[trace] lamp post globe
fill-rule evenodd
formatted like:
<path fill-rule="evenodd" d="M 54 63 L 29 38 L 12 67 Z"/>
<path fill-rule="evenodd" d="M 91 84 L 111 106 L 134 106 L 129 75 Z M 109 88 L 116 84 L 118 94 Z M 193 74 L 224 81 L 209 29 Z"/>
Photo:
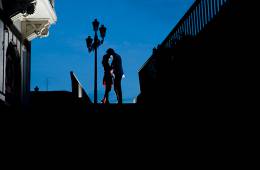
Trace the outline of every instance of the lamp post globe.
<path fill-rule="evenodd" d="M 95 32 L 98 31 L 99 25 L 99 23 L 97 19 L 96 19 L 92 22 L 93 28 Z"/>
<path fill-rule="evenodd" d="M 89 37 L 88 35 L 88 38 L 86 40 L 87 47 L 89 51 L 90 52 L 91 52 L 93 40 L 90 35 Z"/>
<path fill-rule="evenodd" d="M 102 26 L 99 28 L 101 38 L 103 39 L 101 40 L 104 40 L 106 33 L 106 27 L 104 25 L 100 25 Z"/>

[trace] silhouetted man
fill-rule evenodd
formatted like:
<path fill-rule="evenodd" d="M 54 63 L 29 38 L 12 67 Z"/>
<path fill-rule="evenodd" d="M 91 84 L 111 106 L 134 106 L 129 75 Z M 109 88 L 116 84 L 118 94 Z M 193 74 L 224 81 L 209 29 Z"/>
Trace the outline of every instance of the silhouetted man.
<path fill-rule="evenodd" d="M 122 65 L 122 61 L 121 56 L 116 53 L 115 52 L 112 48 L 110 48 L 107 50 L 107 54 L 112 55 L 113 59 L 111 66 L 112 68 L 112 73 L 114 77 L 114 88 L 117 98 L 119 104 L 122 104 L 122 96 L 121 81 L 124 74 Z"/>

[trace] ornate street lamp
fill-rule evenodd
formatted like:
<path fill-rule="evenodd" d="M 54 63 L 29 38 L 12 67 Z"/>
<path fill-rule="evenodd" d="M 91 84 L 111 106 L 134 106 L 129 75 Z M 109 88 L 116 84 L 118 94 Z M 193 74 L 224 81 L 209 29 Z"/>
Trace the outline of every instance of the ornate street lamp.
<path fill-rule="evenodd" d="M 94 42 L 91 36 L 88 36 L 88 38 L 86 40 L 87 47 L 89 52 L 90 52 L 94 51 L 95 55 L 95 59 L 94 66 L 95 66 L 94 71 L 94 104 L 97 104 L 97 71 L 97 48 L 102 44 L 103 44 L 106 33 L 107 28 L 103 25 L 102 24 L 100 28 L 99 26 L 100 24 L 96 18 L 92 23 L 94 32 L 95 32 L 94 38 Z M 97 32 L 100 31 L 101 41 L 99 40 Z"/>

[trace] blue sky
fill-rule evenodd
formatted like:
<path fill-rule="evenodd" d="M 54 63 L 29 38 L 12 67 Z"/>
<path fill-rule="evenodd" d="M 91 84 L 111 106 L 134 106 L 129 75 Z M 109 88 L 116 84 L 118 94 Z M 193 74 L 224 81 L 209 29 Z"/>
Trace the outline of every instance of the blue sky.
<path fill-rule="evenodd" d="M 32 61 L 31 90 L 37 85 L 44 92 L 47 88 L 47 78 L 48 80 L 48 90 L 62 90 L 71 91 L 70 71 L 74 71 L 80 81 L 91 98 L 93 98 L 94 76 L 94 53 L 88 53 L 85 42 L 85 38 L 89 35 L 93 36 L 92 21 L 96 18 L 107 27 L 107 33 L 104 44 L 98 50 L 98 95 L 100 101 L 104 93 L 104 90 L 102 85 L 103 71 L 101 60 L 107 48 L 114 48 L 116 52 L 122 56 L 124 70 L 126 77 L 122 82 L 123 96 L 125 102 L 132 102 L 135 97 L 140 93 L 139 84 L 138 71 L 150 56 L 154 47 L 161 43 L 192 4 L 195 0 L 107 0 L 91 1 L 87 0 L 63 1 L 60 0 L 55 3 L 56 12 L 58 17 L 58 22 L 51 27 L 49 38 L 37 39 L 32 42 Z M 111 100 L 115 102 L 115 96 L 113 90 L 111 93 Z"/>

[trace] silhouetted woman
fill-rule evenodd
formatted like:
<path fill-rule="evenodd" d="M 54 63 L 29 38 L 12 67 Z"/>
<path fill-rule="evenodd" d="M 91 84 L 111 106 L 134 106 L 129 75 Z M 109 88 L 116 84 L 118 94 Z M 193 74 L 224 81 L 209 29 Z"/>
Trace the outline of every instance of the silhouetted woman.
<path fill-rule="evenodd" d="M 102 64 L 104 68 L 104 71 L 103 84 L 105 88 L 105 93 L 103 98 L 102 101 L 103 104 L 109 104 L 109 93 L 111 90 L 113 82 L 113 78 L 111 72 L 112 68 L 109 62 L 110 58 L 110 56 L 111 55 L 107 54 L 103 56 Z"/>

